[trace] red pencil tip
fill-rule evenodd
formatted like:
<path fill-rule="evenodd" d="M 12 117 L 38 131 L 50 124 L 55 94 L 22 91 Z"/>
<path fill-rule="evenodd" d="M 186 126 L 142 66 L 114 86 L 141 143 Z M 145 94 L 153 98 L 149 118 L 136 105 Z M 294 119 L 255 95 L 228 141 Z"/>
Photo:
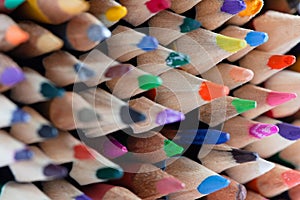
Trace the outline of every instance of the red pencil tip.
<path fill-rule="evenodd" d="M 300 172 L 295 170 L 289 170 L 285 172 L 281 174 L 281 176 L 288 187 L 293 187 L 299 184 L 300 182 Z"/>
<path fill-rule="evenodd" d="M 94 157 L 86 145 L 82 144 L 77 144 L 79 145 L 74 146 L 74 157 L 77 159 L 82 160 L 93 159 Z"/>
<path fill-rule="evenodd" d="M 274 111 L 270 110 L 264 113 L 267 117 L 274 118 L 273 112 Z"/>
<path fill-rule="evenodd" d="M 156 187 L 157 191 L 161 194 L 165 195 L 168 194 L 182 190 L 185 186 L 185 184 L 176 179 L 172 177 L 168 177 L 170 178 L 164 178 L 157 182 Z"/>
<path fill-rule="evenodd" d="M 212 100 L 220 97 L 225 96 L 229 93 L 229 88 L 226 86 L 217 84 L 212 82 L 207 81 L 202 83 L 199 90 L 199 94 L 203 100 L 207 101 L 211 101 Z"/>
<path fill-rule="evenodd" d="M 295 63 L 296 61 L 296 57 L 292 55 L 274 55 L 269 58 L 268 66 L 272 69 L 275 69 L 280 70 L 278 69 L 283 69 Z"/>

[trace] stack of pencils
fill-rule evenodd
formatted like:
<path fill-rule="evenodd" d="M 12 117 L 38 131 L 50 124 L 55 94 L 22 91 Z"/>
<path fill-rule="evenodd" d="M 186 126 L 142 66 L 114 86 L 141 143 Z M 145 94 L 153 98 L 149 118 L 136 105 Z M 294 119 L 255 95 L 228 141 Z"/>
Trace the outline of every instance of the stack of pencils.
<path fill-rule="evenodd" d="M 177 200 L 300 200 L 300 60 L 300 29 L 300 0 L 107 0 L 0 0 L 0 193 L 0 200 L 154 200 L 158 199 Z"/>

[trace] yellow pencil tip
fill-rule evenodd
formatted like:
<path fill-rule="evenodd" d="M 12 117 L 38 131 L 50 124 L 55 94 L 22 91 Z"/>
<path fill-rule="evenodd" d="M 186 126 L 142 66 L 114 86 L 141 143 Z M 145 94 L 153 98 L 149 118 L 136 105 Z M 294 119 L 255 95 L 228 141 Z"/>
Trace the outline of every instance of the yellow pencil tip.
<path fill-rule="evenodd" d="M 246 47 L 247 46 L 247 42 L 244 40 L 235 38 L 222 35 L 218 34 L 216 37 L 216 42 L 219 47 L 226 51 L 231 52 L 229 53 L 234 53 Z"/>
<path fill-rule="evenodd" d="M 106 14 L 106 18 L 110 21 L 118 21 L 122 18 L 127 14 L 127 8 L 123 6 L 114 6 L 107 10 Z"/>
<path fill-rule="evenodd" d="M 61 9 L 66 12 L 70 14 L 79 14 L 83 12 L 88 10 L 89 8 L 89 3 L 82 0 L 75 0 L 71 1 L 63 0 L 59 0 L 58 3 Z"/>

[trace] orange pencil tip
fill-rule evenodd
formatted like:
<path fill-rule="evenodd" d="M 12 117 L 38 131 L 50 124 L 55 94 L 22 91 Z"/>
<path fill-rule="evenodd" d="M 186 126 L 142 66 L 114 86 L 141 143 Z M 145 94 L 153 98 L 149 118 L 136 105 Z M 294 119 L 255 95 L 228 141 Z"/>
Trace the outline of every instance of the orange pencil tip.
<path fill-rule="evenodd" d="M 29 34 L 21 29 L 19 26 L 15 25 L 11 26 L 7 29 L 5 36 L 6 41 L 12 45 L 16 46 L 22 43 L 27 41 L 29 38 Z"/>
<path fill-rule="evenodd" d="M 228 95 L 229 91 L 229 88 L 226 86 L 217 84 L 212 82 L 207 81 L 202 83 L 199 90 L 199 94 L 203 100 L 208 101 L 210 101 L 214 99 Z"/>
<path fill-rule="evenodd" d="M 79 145 L 74 146 L 74 157 L 77 159 L 82 160 L 93 159 L 94 157 L 90 151 L 87 147 L 86 145 L 82 144 L 77 144 Z"/>
<path fill-rule="evenodd" d="M 272 69 L 279 70 L 279 69 L 283 69 L 295 63 L 296 61 L 296 57 L 292 55 L 274 55 L 270 57 L 268 62 L 268 66 Z"/>
<path fill-rule="evenodd" d="M 235 67 L 237 68 L 232 68 L 230 71 L 230 75 L 234 81 L 239 82 L 245 82 L 249 81 L 253 78 L 254 74 L 252 70 L 247 69 L 239 67 Z"/>

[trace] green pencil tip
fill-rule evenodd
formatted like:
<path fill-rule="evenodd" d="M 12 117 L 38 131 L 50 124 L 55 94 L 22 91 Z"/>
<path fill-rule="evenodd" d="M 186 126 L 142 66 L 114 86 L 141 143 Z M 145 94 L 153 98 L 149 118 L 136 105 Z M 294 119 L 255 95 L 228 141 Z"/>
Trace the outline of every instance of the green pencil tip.
<path fill-rule="evenodd" d="M 104 168 L 98 169 L 96 173 L 97 178 L 107 180 L 114 179 L 118 179 L 122 177 L 123 175 L 123 171 L 121 169 L 115 168 L 106 167 Z"/>
<path fill-rule="evenodd" d="M 50 83 L 45 82 L 45 83 L 42 84 L 41 87 L 40 93 L 46 98 L 52 99 L 50 98 L 60 97 L 64 95 L 65 94 L 65 90 L 63 88 L 59 88 Z"/>
<path fill-rule="evenodd" d="M 148 74 L 149 75 L 143 75 L 138 77 L 138 81 L 140 89 L 147 90 L 148 90 L 159 87 L 162 83 L 162 79 L 160 77 Z"/>
<path fill-rule="evenodd" d="M 183 152 L 184 148 L 178 145 L 172 141 L 170 140 L 165 140 L 164 143 L 164 150 L 167 156 L 170 157 L 180 154 Z"/>
<path fill-rule="evenodd" d="M 11 10 L 16 8 L 21 5 L 21 4 L 25 2 L 25 0 L 5 0 L 4 4 L 5 8 Z"/>
<path fill-rule="evenodd" d="M 244 99 L 235 98 L 237 99 L 235 99 L 230 103 L 234 106 L 236 110 L 239 114 L 255 108 L 256 108 L 257 104 L 256 101 Z"/>

